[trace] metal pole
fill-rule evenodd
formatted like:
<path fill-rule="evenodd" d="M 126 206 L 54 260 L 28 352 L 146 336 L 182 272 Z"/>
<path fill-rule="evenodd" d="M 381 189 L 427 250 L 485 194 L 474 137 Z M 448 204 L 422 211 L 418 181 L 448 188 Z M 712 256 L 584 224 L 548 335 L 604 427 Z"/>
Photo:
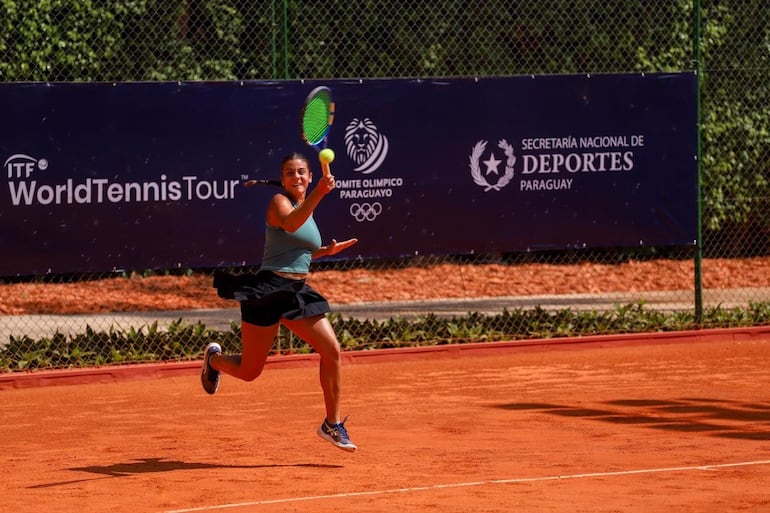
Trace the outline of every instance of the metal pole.
<path fill-rule="evenodd" d="M 696 324 L 702 324 L 703 318 L 702 262 L 703 254 L 702 226 L 703 222 L 702 215 L 702 121 L 701 105 L 702 87 L 701 36 L 701 9 L 700 0 L 694 0 L 695 33 L 694 38 L 694 49 L 696 72 L 696 106 L 697 140 L 696 160 L 697 176 L 697 220 L 694 265 L 694 290 L 695 294 L 694 303 L 694 319 Z"/>
<path fill-rule="evenodd" d="M 277 78 L 277 65 L 276 67 L 277 55 L 276 30 L 277 30 L 276 21 L 276 9 L 275 4 L 276 0 L 272 0 L 271 5 L 271 46 L 272 48 L 271 76 L 272 80 Z"/>
<path fill-rule="evenodd" d="M 283 78 L 288 80 L 289 76 L 288 66 L 289 56 L 288 31 L 288 7 L 287 9 L 288 0 L 283 0 L 283 49 L 284 63 Z"/>

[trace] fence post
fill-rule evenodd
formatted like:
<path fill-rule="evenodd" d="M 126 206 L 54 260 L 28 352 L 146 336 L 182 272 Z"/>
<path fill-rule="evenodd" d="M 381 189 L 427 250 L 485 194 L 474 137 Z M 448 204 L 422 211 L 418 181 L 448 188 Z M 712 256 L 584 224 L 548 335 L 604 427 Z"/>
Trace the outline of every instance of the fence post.
<path fill-rule="evenodd" d="M 288 0 L 283 0 L 282 32 L 283 36 L 283 79 L 289 79 L 289 50 L 288 27 Z"/>
<path fill-rule="evenodd" d="M 694 319 L 696 324 L 702 324 L 703 318 L 702 262 L 703 253 L 702 226 L 702 126 L 701 100 L 702 92 L 701 88 L 702 82 L 701 45 L 701 9 L 700 0 L 694 0 L 694 52 L 696 72 L 696 113 L 697 135 L 696 158 L 697 188 L 697 220 L 694 265 Z"/>

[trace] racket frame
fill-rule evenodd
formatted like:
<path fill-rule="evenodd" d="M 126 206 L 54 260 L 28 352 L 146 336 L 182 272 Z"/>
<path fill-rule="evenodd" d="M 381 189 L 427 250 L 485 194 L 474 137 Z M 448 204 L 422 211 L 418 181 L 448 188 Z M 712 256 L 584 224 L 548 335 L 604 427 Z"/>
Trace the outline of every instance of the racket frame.
<path fill-rule="evenodd" d="M 329 87 L 325 86 L 318 86 L 310 91 L 306 97 L 300 113 L 300 132 L 304 141 L 318 153 L 327 147 L 328 135 L 333 124 L 335 113 L 335 103 Z M 305 116 L 308 109 L 316 98 L 323 94 L 326 95 L 330 101 L 324 102 L 327 107 L 326 120 L 326 127 L 320 135 L 314 140 L 309 139 L 305 129 Z M 324 162 L 319 159 L 323 175 L 327 177 L 330 173 L 329 163 Z"/>

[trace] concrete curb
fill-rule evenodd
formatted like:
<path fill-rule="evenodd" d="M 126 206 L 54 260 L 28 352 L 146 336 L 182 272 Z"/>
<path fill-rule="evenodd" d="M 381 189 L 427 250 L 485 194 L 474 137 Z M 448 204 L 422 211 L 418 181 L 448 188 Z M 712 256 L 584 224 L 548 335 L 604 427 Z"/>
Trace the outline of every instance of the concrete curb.
<path fill-rule="evenodd" d="M 473 343 L 343 352 L 343 364 L 361 364 L 422 358 L 455 357 L 527 350 L 551 350 L 559 348 L 612 347 L 623 345 L 645 345 L 682 343 L 745 342 L 770 341 L 770 326 L 696 330 L 648 333 L 589 336 L 580 337 Z M 118 382 L 126 380 L 155 379 L 178 376 L 191 376 L 200 372 L 200 361 L 191 361 L 108 366 L 101 367 L 9 373 L 0 375 L 0 391 L 5 390 L 47 386 Z M 268 358 L 265 369 L 277 369 L 317 365 L 318 354 L 272 356 Z"/>

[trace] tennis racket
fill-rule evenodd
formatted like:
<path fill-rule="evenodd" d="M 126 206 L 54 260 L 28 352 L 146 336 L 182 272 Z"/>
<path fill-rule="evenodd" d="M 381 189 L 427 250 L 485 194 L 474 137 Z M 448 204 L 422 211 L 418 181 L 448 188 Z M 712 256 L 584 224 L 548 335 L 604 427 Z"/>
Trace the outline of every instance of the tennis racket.
<path fill-rule="evenodd" d="M 300 116 L 301 133 L 305 142 L 319 152 L 327 147 L 327 140 L 329 132 L 334 120 L 335 106 L 330 89 L 325 86 L 320 86 L 313 89 L 305 99 Z M 319 160 L 324 177 L 330 174 L 329 163 Z"/>
<path fill-rule="evenodd" d="M 243 186 L 248 187 L 252 187 L 258 185 L 266 185 L 282 187 L 281 181 L 277 180 L 255 179 L 251 179 L 243 182 Z"/>

